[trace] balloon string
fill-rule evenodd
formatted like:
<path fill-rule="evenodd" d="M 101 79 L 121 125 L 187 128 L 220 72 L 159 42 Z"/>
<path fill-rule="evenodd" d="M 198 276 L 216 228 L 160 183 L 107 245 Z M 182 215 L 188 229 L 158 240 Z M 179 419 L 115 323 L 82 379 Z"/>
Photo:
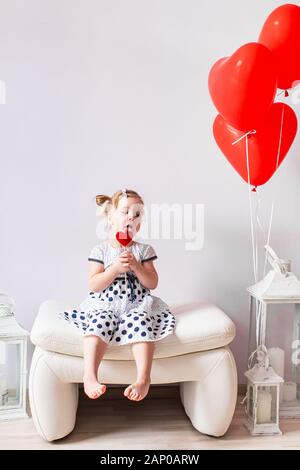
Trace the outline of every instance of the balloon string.
<path fill-rule="evenodd" d="M 276 171 L 277 169 L 279 164 L 279 160 L 281 148 L 282 138 L 283 123 L 284 113 L 284 103 L 282 103 L 281 123 L 280 130 L 279 142 L 278 149 L 276 165 Z"/>
<path fill-rule="evenodd" d="M 246 137 L 245 143 L 246 151 L 247 174 L 248 184 L 248 195 L 249 199 L 250 219 L 251 231 L 252 249 L 253 267 L 255 284 L 258 282 L 257 275 L 258 253 L 257 231 L 254 230 L 253 210 L 251 194 L 250 172 L 249 159 L 248 137 L 249 133 L 242 137 Z M 259 342 L 259 336 L 260 326 L 259 328 L 260 320 L 260 311 L 258 301 L 259 300 L 255 299 L 255 306 L 256 328 L 256 346 Z"/>
<path fill-rule="evenodd" d="M 232 145 L 234 145 L 243 139 L 243 138 L 248 137 L 248 135 L 256 134 L 256 130 L 251 130 L 241 136 L 240 138 L 233 142 L 232 141 Z"/>
<path fill-rule="evenodd" d="M 271 232 L 272 223 L 273 219 L 274 205 L 274 201 L 272 201 L 272 204 L 270 218 L 269 224 L 268 233 L 266 244 L 269 245 L 270 236 Z M 264 279 L 266 269 L 267 259 L 267 250 L 265 253 L 264 269 L 263 273 L 263 277 Z"/>
<path fill-rule="evenodd" d="M 262 346 L 265 339 L 266 333 L 265 326 L 265 322 L 262 322 L 262 310 L 263 306 L 262 302 L 258 302 L 258 308 L 256 311 L 256 347 Z M 264 240 L 265 240 L 265 244 L 269 245 L 271 230 L 273 218 L 274 206 L 274 201 L 272 201 L 271 211 L 267 235 L 267 237 L 265 236 L 265 232 L 260 221 L 259 214 L 257 211 L 257 224 L 260 228 L 262 232 Z M 267 251 L 265 251 L 265 256 L 262 277 L 264 280 L 266 270 L 267 260 Z M 259 210 L 260 200 L 258 194 L 258 208 Z"/>
<path fill-rule="evenodd" d="M 254 279 L 256 284 L 258 281 L 258 236 L 257 227 L 261 226 L 262 230 L 263 230 L 262 226 L 258 217 L 259 223 L 254 228 L 253 206 L 252 204 L 250 176 L 249 154 L 248 139 L 248 135 L 247 133 L 245 142 L 246 146 L 246 157 L 247 167 L 248 187 L 248 191 L 250 214 L 251 233 L 252 245 L 253 268 L 254 274 Z M 256 349 L 249 358 L 249 362 L 251 362 L 252 358 L 258 347 L 260 343 L 262 338 L 264 338 L 264 331 L 262 331 L 261 318 L 262 320 L 262 304 L 255 298 L 255 307 L 256 329 Z M 257 216 L 260 204 L 260 200 L 258 197 L 256 211 Z"/>
<path fill-rule="evenodd" d="M 245 144 L 246 142 L 246 161 L 247 165 L 248 187 L 248 193 L 249 201 L 250 215 L 251 235 L 252 245 L 252 249 L 253 267 L 255 283 L 257 282 L 257 275 L 256 254 L 256 249 L 255 242 L 254 229 L 253 216 L 253 212 L 251 194 L 250 172 L 249 163 L 248 139 L 248 134 L 250 133 L 246 133 L 242 138 L 246 137 Z"/>

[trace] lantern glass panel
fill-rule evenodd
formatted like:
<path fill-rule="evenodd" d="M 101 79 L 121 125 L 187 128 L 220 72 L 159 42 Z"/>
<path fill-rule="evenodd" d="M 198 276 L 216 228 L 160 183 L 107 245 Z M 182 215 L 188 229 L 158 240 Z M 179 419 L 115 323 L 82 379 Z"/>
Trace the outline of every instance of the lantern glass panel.
<path fill-rule="evenodd" d="M 21 376 L 21 340 L 9 341 L 2 341 L 1 339 L 0 344 L 1 353 L 0 368 L 0 410 L 4 408 L 7 409 L 17 408 L 21 406 L 21 382 L 20 384 Z"/>
<path fill-rule="evenodd" d="M 248 416 L 252 419 L 254 419 L 254 390 L 252 385 L 250 384 L 248 384 L 248 403 L 247 401 Z"/>
<path fill-rule="evenodd" d="M 257 424 L 277 423 L 276 406 L 276 386 L 267 386 L 269 387 L 261 386 L 257 386 L 257 407 L 256 420 Z"/>
<path fill-rule="evenodd" d="M 271 422 L 276 423 L 278 420 L 278 409 L 277 390 L 277 386 L 270 386 L 269 389 L 271 393 L 272 398 L 271 405 Z"/>

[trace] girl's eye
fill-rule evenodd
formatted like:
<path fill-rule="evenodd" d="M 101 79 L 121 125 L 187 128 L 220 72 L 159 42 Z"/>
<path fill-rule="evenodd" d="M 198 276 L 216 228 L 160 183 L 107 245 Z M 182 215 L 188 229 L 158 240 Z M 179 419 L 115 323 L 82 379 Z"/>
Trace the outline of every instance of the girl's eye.
<path fill-rule="evenodd" d="M 127 215 L 129 213 L 126 211 L 122 211 L 120 212 L 124 215 Z M 140 216 L 140 215 L 139 211 L 138 213 L 135 213 L 137 214 L 133 217 L 136 218 Z"/>

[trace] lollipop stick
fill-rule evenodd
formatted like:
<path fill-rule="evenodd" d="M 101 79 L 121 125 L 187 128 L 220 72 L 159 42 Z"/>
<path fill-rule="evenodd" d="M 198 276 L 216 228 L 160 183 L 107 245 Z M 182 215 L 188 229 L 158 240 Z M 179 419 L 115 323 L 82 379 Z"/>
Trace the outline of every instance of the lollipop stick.
<path fill-rule="evenodd" d="M 126 291 L 127 283 L 127 274 L 125 271 L 125 289 Z M 123 252 L 128 250 L 126 248 L 126 246 L 123 251 Z"/>

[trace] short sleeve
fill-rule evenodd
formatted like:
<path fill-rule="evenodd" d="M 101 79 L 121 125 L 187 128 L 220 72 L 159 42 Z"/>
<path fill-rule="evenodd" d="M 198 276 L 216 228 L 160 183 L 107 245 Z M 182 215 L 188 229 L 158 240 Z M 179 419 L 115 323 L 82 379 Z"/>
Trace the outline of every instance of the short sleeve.
<path fill-rule="evenodd" d="M 104 259 L 103 252 L 102 248 L 98 245 L 94 247 L 93 247 L 89 255 L 88 260 L 89 261 L 93 261 L 104 264 Z"/>
<path fill-rule="evenodd" d="M 141 261 L 142 263 L 148 261 L 157 259 L 157 257 L 156 253 L 154 249 L 151 245 L 146 245 L 144 250 L 143 251 L 142 259 Z"/>

